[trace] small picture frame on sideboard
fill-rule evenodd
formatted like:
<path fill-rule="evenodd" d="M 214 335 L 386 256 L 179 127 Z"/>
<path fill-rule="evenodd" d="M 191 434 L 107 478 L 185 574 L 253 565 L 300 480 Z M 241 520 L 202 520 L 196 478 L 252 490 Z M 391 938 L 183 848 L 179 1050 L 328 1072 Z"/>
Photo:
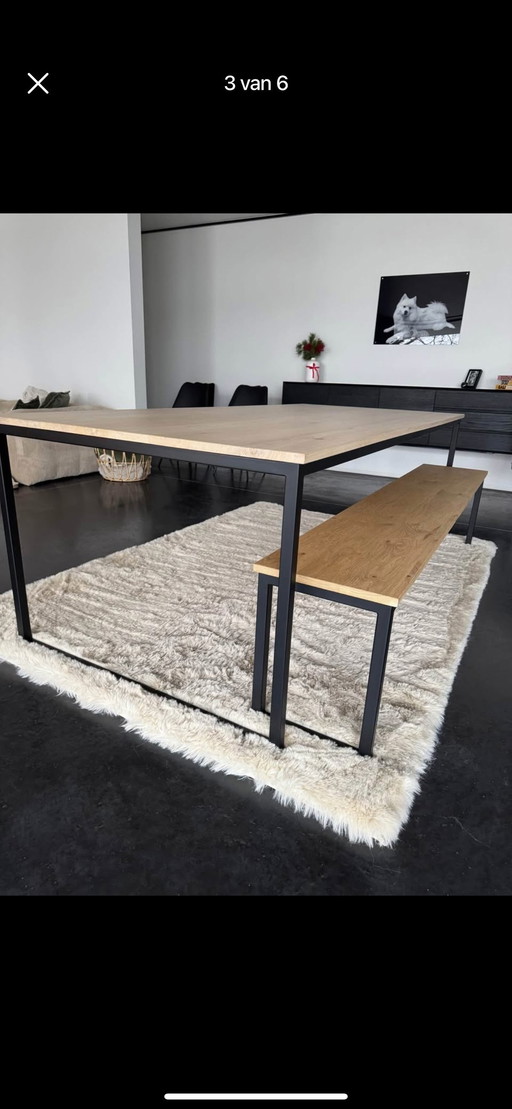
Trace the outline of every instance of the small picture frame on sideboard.
<path fill-rule="evenodd" d="M 465 379 L 461 384 L 461 389 L 476 389 L 480 378 L 482 374 L 482 369 L 469 369 Z"/>

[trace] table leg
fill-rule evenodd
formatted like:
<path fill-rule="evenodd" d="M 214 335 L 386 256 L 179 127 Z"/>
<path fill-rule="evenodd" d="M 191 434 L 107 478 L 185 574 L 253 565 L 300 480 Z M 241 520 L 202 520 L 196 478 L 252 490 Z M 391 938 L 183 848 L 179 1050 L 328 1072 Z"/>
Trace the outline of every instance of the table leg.
<path fill-rule="evenodd" d="M 277 602 L 269 738 L 277 747 L 283 747 L 285 726 L 293 614 L 295 591 L 295 582 L 303 481 L 303 471 L 299 465 L 290 467 L 285 479 L 285 489 L 281 541 L 279 584 L 277 592 Z"/>
<path fill-rule="evenodd" d="M 25 585 L 23 566 L 11 472 L 6 434 L 0 434 L 0 502 L 3 520 L 7 553 L 11 579 L 18 632 L 24 639 L 31 641 L 32 637 Z"/>
<path fill-rule="evenodd" d="M 465 540 L 466 544 L 471 544 L 476 523 L 479 508 L 480 500 L 483 488 L 483 482 L 479 487 L 474 495 L 466 539 Z"/>
<path fill-rule="evenodd" d="M 456 448 L 460 424 L 460 421 L 456 421 L 453 425 L 447 461 L 447 466 L 453 466 L 454 457 Z"/>
<path fill-rule="evenodd" d="M 252 708 L 257 711 L 266 712 L 266 695 L 270 631 L 273 584 L 264 574 L 258 574 L 258 586 L 255 641 L 252 701 Z"/>

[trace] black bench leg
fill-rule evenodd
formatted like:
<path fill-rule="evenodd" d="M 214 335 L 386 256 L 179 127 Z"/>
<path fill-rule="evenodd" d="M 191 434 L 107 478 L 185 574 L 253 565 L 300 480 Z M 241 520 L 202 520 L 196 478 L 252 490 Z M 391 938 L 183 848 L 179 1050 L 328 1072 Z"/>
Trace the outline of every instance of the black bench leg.
<path fill-rule="evenodd" d="M 281 540 L 273 667 L 270 717 L 269 740 L 281 748 L 285 745 L 284 739 L 286 722 L 286 712 L 295 589 L 296 569 L 298 552 L 303 479 L 303 467 L 298 464 L 292 464 L 287 470 L 286 477 Z"/>
<path fill-rule="evenodd" d="M 18 632 L 26 640 L 31 642 L 32 636 L 25 584 L 21 549 L 18 528 L 6 434 L 0 434 L 0 503 L 3 519 L 7 552 Z"/>
<path fill-rule="evenodd" d="M 454 457 L 457 443 L 460 423 L 460 421 L 458 421 L 453 424 L 447 461 L 447 466 L 453 466 Z"/>
<path fill-rule="evenodd" d="M 361 755 L 371 755 L 372 751 L 379 710 L 394 612 L 394 608 L 387 606 L 379 606 L 377 610 L 377 617 L 363 718 L 359 745 L 358 750 Z"/>
<path fill-rule="evenodd" d="M 256 623 L 252 701 L 252 709 L 264 712 L 266 708 L 266 692 L 268 664 L 272 594 L 272 582 L 264 574 L 258 574 L 258 589 Z"/>
<path fill-rule="evenodd" d="M 476 523 L 483 486 L 483 483 L 477 490 L 474 496 L 466 538 L 466 544 L 471 544 Z"/>

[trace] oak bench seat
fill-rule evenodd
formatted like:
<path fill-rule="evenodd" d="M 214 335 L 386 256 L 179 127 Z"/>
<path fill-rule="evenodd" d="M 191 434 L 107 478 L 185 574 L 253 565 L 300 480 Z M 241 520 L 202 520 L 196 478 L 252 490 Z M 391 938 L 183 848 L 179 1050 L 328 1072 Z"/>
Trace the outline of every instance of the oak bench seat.
<path fill-rule="evenodd" d="M 473 503 L 466 539 L 471 543 L 483 484 L 487 471 L 424 464 L 310 530 L 299 539 L 295 589 L 375 611 L 377 618 L 366 701 L 358 751 L 362 754 L 371 754 L 379 707 L 394 610 L 449 532 L 473 496 Z M 276 550 L 252 566 L 259 578 L 252 708 L 265 712 L 272 587 L 278 586 L 280 550 Z"/>

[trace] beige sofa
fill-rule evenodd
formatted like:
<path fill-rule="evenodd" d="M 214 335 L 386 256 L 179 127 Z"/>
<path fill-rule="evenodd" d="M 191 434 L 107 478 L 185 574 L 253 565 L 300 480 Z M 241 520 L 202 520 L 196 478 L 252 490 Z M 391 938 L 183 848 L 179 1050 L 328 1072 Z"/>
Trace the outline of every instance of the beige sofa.
<path fill-rule="evenodd" d="M 89 473 L 98 470 L 98 463 L 92 447 L 87 447 L 71 444 L 64 444 L 45 440 L 11 436 L 7 436 L 10 462 L 13 479 L 23 485 L 31 485 L 45 481 Z M 0 400 L 0 423 L 2 413 L 12 411 L 15 400 Z M 91 406 L 83 405 L 69 405 L 71 409 L 79 410 Z"/>

